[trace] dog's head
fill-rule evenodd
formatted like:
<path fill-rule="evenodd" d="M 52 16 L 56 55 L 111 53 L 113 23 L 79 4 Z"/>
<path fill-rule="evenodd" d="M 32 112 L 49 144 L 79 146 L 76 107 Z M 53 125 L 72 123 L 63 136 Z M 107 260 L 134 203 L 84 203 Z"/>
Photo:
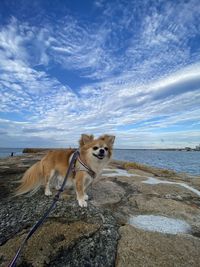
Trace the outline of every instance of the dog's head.
<path fill-rule="evenodd" d="M 90 157 L 90 159 L 94 159 L 99 161 L 99 162 L 103 161 L 107 161 L 111 158 L 112 154 L 113 144 L 114 144 L 115 136 L 109 135 L 105 135 L 98 137 L 100 138 L 94 139 L 94 135 L 90 135 L 82 134 L 79 142 L 80 146 L 80 152 L 87 157 Z"/>

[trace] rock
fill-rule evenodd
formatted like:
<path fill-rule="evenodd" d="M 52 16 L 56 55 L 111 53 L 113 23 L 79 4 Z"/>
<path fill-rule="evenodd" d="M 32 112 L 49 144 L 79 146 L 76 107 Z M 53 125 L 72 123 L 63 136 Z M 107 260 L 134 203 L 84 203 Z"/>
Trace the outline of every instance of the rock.
<path fill-rule="evenodd" d="M 177 266 L 186 267 L 191 266 L 198 267 L 200 260 L 200 239 L 194 237 L 189 235 L 183 234 L 172 235 L 170 234 L 163 234 L 155 232 L 147 232 L 143 230 L 140 230 L 132 226 L 127 225 L 119 228 L 119 232 L 121 237 L 118 243 L 118 247 L 116 265 L 118 267 L 141 267 L 146 266 L 150 267 L 171 266 Z"/>
<path fill-rule="evenodd" d="M 111 181 L 110 181 L 103 179 L 96 183 L 92 186 L 93 201 L 92 202 L 95 206 L 110 205 L 115 204 L 121 201 L 122 197 L 125 195 L 125 191 L 122 187 Z"/>
<path fill-rule="evenodd" d="M 153 197 L 142 195 L 138 195 L 140 196 L 131 197 L 130 196 L 129 201 L 135 203 L 135 201 L 138 208 L 141 213 L 145 213 L 148 212 L 148 213 L 164 215 L 171 217 L 174 217 L 187 220 L 190 223 L 196 223 L 197 219 L 198 220 L 200 221 L 200 210 L 198 207 L 194 207 L 185 203 L 171 199 L 164 199 L 157 197 Z"/>
<path fill-rule="evenodd" d="M 50 215 L 46 222 L 31 238 L 26 249 L 23 251 L 20 262 L 24 266 L 46 266 L 47 263 L 50 266 L 85 266 L 90 263 L 93 266 L 113 266 L 115 257 L 118 236 L 116 220 L 107 212 L 102 211 L 90 205 L 87 209 L 80 209 L 73 200 L 66 204 L 64 200 L 59 200 L 57 207 Z M 50 204 L 52 200 L 48 200 L 43 203 L 42 198 L 40 198 L 40 201 L 36 200 L 36 204 L 30 210 L 27 206 L 31 206 L 29 201 L 21 202 L 15 205 L 11 215 L 9 211 L 1 217 L 5 223 L 1 229 L 3 229 L 0 251 L 0 264 L 6 266 L 14 255 L 21 241 L 26 235 L 29 228 L 40 218 L 44 211 Z"/>
<path fill-rule="evenodd" d="M 90 198 L 88 208 L 79 208 L 74 191 L 67 191 L 63 193 L 55 208 L 50 214 L 45 222 L 31 238 L 22 252 L 17 266 L 68 266 L 72 267 L 87 266 L 98 266 L 102 267 L 121 266 L 199 266 L 200 244 L 200 197 L 197 192 L 200 188 L 200 183 L 198 179 L 179 175 L 174 175 L 170 172 L 156 172 L 155 167 L 152 174 L 147 167 L 145 170 L 132 168 L 130 162 L 126 170 L 124 162 L 112 161 L 102 177 L 94 181 L 88 192 Z M 45 152 L 40 153 L 28 154 L 18 157 L 14 157 L 0 160 L 0 199 L 1 203 L 0 216 L 0 265 L 6 266 L 13 256 L 21 241 L 34 224 L 40 219 L 46 209 L 51 205 L 53 197 L 45 197 L 43 188 L 31 197 L 25 196 L 14 198 L 10 197 L 17 186 L 16 182 L 20 179 L 27 168 L 42 158 Z M 149 215 L 163 215 L 170 219 L 181 219 L 186 221 L 191 230 L 188 234 L 168 234 L 151 232 L 147 230 L 142 230 L 130 225 L 130 217 L 140 215 Z M 192 191 L 182 186 L 175 184 L 144 184 L 150 177 L 162 181 L 167 181 L 171 183 L 184 183 L 195 189 Z"/>
<path fill-rule="evenodd" d="M 156 184 L 154 185 L 142 183 L 138 182 L 140 183 L 137 183 L 138 187 L 138 189 L 141 193 L 146 195 L 147 194 L 159 196 L 162 198 L 168 198 L 170 194 L 173 198 L 174 198 L 178 200 L 180 197 L 184 200 L 194 199 L 197 198 L 199 199 L 198 195 L 188 189 L 176 184 Z"/>
<path fill-rule="evenodd" d="M 35 233 L 27 244 L 26 248 L 24 250 L 22 262 L 28 265 L 37 266 L 42 266 L 45 264 L 50 264 L 56 257 L 56 255 L 60 254 L 63 249 L 67 251 L 69 248 L 69 246 L 73 246 L 77 241 L 87 237 L 87 238 L 93 235 L 99 229 L 100 225 L 94 224 L 89 224 L 82 222 L 75 222 L 70 224 L 63 220 L 59 223 L 59 218 L 56 222 L 49 220 Z M 1 249 L 0 255 L 3 264 L 8 265 L 10 260 L 13 256 L 17 250 L 20 244 L 27 234 L 22 231 L 15 237 L 7 242 Z"/>

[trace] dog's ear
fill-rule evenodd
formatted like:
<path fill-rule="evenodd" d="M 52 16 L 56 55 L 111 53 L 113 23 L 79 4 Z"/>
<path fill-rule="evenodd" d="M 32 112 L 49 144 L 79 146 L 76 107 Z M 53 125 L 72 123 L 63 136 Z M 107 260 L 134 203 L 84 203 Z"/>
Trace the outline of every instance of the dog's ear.
<path fill-rule="evenodd" d="M 94 136 L 92 135 L 83 134 L 82 133 L 81 138 L 79 141 L 80 146 L 82 146 L 94 140 Z"/>
<path fill-rule="evenodd" d="M 115 140 L 115 136 L 111 135 L 104 135 L 100 137 L 100 139 L 105 140 L 105 141 L 108 145 L 113 146 Z"/>

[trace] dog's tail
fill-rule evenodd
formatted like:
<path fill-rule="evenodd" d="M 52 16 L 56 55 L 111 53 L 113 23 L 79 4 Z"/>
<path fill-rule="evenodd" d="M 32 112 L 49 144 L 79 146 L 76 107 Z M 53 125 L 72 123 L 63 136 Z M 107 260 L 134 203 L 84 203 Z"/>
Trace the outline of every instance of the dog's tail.
<path fill-rule="evenodd" d="M 43 162 L 39 161 L 29 168 L 24 174 L 21 180 L 20 181 L 21 185 L 17 188 L 15 193 L 13 194 L 16 196 L 17 196 L 30 192 L 33 194 L 38 190 L 43 183 L 42 184 L 43 172 L 42 163 Z"/>

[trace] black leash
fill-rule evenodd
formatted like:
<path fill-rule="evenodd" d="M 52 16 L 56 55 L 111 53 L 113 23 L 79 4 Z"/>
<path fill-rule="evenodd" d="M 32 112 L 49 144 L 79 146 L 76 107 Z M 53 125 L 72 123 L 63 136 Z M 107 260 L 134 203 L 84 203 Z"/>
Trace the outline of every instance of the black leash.
<path fill-rule="evenodd" d="M 28 234 L 21 244 L 16 253 L 16 254 L 12 260 L 9 264 L 8 267 L 15 267 L 16 265 L 17 260 L 21 251 L 24 247 L 29 238 L 33 235 L 33 234 L 43 223 L 54 207 L 56 203 L 59 199 L 60 195 L 64 190 L 65 185 L 68 177 L 70 174 L 70 173 L 74 166 L 76 160 L 79 156 L 80 154 L 78 150 L 76 150 L 73 155 L 71 160 L 66 174 L 61 187 L 58 191 L 54 197 L 53 201 L 51 205 L 46 211 L 43 216 L 39 220 L 32 228 L 29 232 Z"/>

